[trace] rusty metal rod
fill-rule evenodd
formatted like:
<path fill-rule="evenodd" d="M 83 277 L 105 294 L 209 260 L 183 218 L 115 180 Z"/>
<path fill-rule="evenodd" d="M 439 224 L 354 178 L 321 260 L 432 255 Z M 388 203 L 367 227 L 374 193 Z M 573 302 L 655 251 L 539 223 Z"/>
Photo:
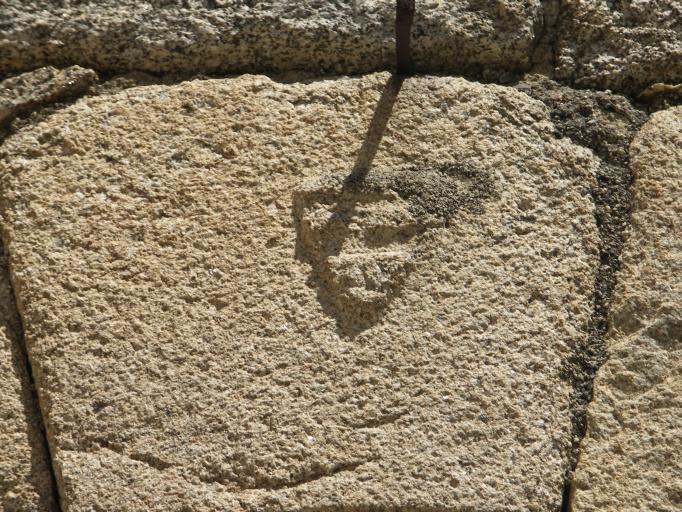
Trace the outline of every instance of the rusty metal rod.
<path fill-rule="evenodd" d="M 401 75 L 405 75 L 411 72 L 412 65 L 410 53 L 410 45 L 411 31 L 415 10 L 415 0 L 396 0 L 396 27 L 395 31 L 396 41 L 396 54 L 397 74 Z"/>

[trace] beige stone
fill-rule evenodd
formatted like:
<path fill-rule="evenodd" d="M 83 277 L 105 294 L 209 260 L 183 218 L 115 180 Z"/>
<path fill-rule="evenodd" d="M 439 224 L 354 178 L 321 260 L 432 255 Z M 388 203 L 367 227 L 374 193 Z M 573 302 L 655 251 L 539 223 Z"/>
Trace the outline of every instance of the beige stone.
<path fill-rule="evenodd" d="M 252 510 L 558 510 L 571 446 L 570 382 L 561 378 L 561 369 L 587 332 L 599 243 L 590 196 L 598 164 L 591 152 L 556 136 L 545 105 L 514 89 L 451 78 L 413 77 L 401 84 L 386 73 L 362 77 L 286 84 L 255 76 L 128 89 L 117 94 L 86 98 L 6 140 L 2 163 L 2 208 L 18 297 L 36 378 L 47 408 L 47 423 L 64 510 Z"/>
<path fill-rule="evenodd" d="M 610 356 L 595 380 L 595 398 L 588 410 L 588 431 L 582 445 L 575 483 L 573 511 L 677 511 L 682 505 L 682 316 L 682 240 L 680 236 L 680 220 L 682 213 L 682 108 L 677 107 L 654 114 L 637 135 L 631 147 L 631 161 L 635 176 L 632 224 L 625 247 L 611 314 L 608 341 Z"/>
<path fill-rule="evenodd" d="M 557 28 L 556 73 L 560 79 L 573 81 L 581 87 L 592 87 L 615 90 L 628 93 L 637 93 L 657 82 L 676 84 L 682 82 L 682 0 L 647 0 L 616 2 L 605 0 L 567 0 L 561 2 L 561 12 Z"/>
<path fill-rule="evenodd" d="M 0 246 L 0 512 L 45 512 L 55 510 L 54 489 L 39 411 L 27 366 L 26 356 L 21 344 L 21 327 L 8 278 L 7 269 L 4 253 Z"/>
<path fill-rule="evenodd" d="M 351 0 L 337 1 L 301 0 L 294 2 L 282 0 L 87 0 L 55 2 L 51 0 L 3 0 L 4 7 L 0 16 L 0 72 L 30 69 L 36 66 L 77 64 L 116 72 L 129 71 L 204 73 L 307 70 L 317 73 L 355 73 L 391 69 L 394 65 L 395 0 Z M 493 2 L 474 0 L 419 0 L 413 30 L 413 55 L 418 68 L 423 70 L 483 74 L 492 79 L 509 78 L 509 73 L 527 70 L 535 39 L 542 27 L 541 0 L 500 0 Z"/>
<path fill-rule="evenodd" d="M 50 67 L 42 68 L 13 77 L 0 82 L 0 128 L 6 126 L 17 116 L 28 113 L 38 108 L 55 102 L 69 100 L 81 95 L 98 79 L 94 71 L 75 66 L 60 70 Z"/>
<path fill-rule="evenodd" d="M 557 83 L 544 77 L 529 75 L 516 85 L 520 90 L 541 101 L 548 107 L 558 137 L 568 137 L 572 142 L 591 149 L 598 161 L 597 186 L 590 192 L 596 208 L 594 213 L 599 232 L 599 264 L 593 290 L 593 313 L 588 330 L 589 334 L 580 342 L 574 355 L 566 361 L 564 372 L 572 381 L 574 389 L 571 400 L 571 413 L 574 430 L 572 455 L 573 465 L 577 462 L 580 442 L 584 436 L 586 428 L 586 410 L 593 395 L 593 383 L 596 372 L 605 362 L 607 355 L 606 342 L 607 320 L 622 249 L 624 231 L 629 223 L 632 203 L 631 189 L 632 175 L 629 163 L 629 149 L 631 141 L 647 117 L 645 113 L 635 108 L 627 98 L 606 91 L 578 90 Z M 573 478 L 569 472 L 567 482 Z"/>

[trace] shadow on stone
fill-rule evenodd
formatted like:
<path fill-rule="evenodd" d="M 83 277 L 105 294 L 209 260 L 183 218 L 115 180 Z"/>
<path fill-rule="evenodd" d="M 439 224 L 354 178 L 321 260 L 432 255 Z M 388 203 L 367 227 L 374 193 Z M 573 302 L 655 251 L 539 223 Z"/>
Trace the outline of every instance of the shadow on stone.
<path fill-rule="evenodd" d="M 397 75 L 392 75 L 386 83 L 380 97 L 361 147 L 358 152 L 354 166 L 349 177 L 349 181 L 362 181 L 367 174 L 376 155 L 379 145 L 384 133 L 398 95 L 405 78 Z"/>
<path fill-rule="evenodd" d="M 461 209 L 478 210 L 484 200 L 494 195 L 491 177 L 454 162 L 430 166 L 409 166 L 392 169 L 375 169 L 361 181 L 330 175 L 306 183 L 293 193 L 293 212 L 297 233 L 296 258 L 313 266 L 309 283 L 317 288 L 319 300 L 326 314 L 335 317 L 341 335 L 355 336 L 380 321 L 386 309 L 395 297 L 399 296 L 406 278 L 418 265 L 420 243 L 428 229 L 446 227 L 451 217 Z"/>

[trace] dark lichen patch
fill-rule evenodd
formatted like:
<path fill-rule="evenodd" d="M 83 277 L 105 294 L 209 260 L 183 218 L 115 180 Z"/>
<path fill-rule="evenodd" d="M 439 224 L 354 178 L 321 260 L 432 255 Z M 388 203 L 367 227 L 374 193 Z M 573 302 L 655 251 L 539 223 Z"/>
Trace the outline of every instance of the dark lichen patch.
<path fill-rule="evenodd" d="M 346 190 L 376 192 L 392 190 L 408 203 L 411 213 L 417 218 L 425 220 L 431 216 L 447 222 L 460 210 L 479 210 L 485 200 L 495 195 L 492 177 L 488 173 L 473 170 L 462 163 L 449 162 L 429 166 L 425 165 L 413 165 L 395 169 L 377 169 L 372 171 L 362 180 L 347 180 L 344 185 Z"/>
<path fill-rule="evenodd" d="M 573 89 L 538 75 L 527 77 L 515 87 L 545 104 L 556 129 L 556 137 L 568 137 L 572 142 L 592 150 L 599 160 L 596 187 L 591 191 L 595 209 L 595 217 L 600 237 L 600 261 L 594 285 L 593 313 L 587 336 L 576 346 L 573 354 L 564 363 L 564 375 L 572 384 L 570 407 L 572 412 L 573 438 L 569 469 L 566 477 L 568 489 L 577 460 L 579 445 L 586 432 L 586 410 L 592 398 L 594 376 L 608 357 L 604 337 L 608 328 L 608 316 L 622 249 L 625 229 L 630 222 L 632 174 L 629 165 L 629 147 L 632 139 L 647 117 L 645 113 L 634 106 L 626 97 L 606 92 Z"/>

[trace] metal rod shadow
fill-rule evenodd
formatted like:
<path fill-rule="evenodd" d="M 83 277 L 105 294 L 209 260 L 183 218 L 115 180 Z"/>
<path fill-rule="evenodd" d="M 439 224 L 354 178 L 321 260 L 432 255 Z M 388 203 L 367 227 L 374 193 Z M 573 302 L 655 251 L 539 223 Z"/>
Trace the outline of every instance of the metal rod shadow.
<path fill-rule="evenodd" d="M 404 77 L 399 75 L 392 75 L 385 85 L 378 102 L 361 147 L 358 152 L 353 168 L 350 174 L 346 179 L 346 183 L 358 183 L 364 180 L 370 169 L 385 131 L 399 92 L 404 81 Z"/>

